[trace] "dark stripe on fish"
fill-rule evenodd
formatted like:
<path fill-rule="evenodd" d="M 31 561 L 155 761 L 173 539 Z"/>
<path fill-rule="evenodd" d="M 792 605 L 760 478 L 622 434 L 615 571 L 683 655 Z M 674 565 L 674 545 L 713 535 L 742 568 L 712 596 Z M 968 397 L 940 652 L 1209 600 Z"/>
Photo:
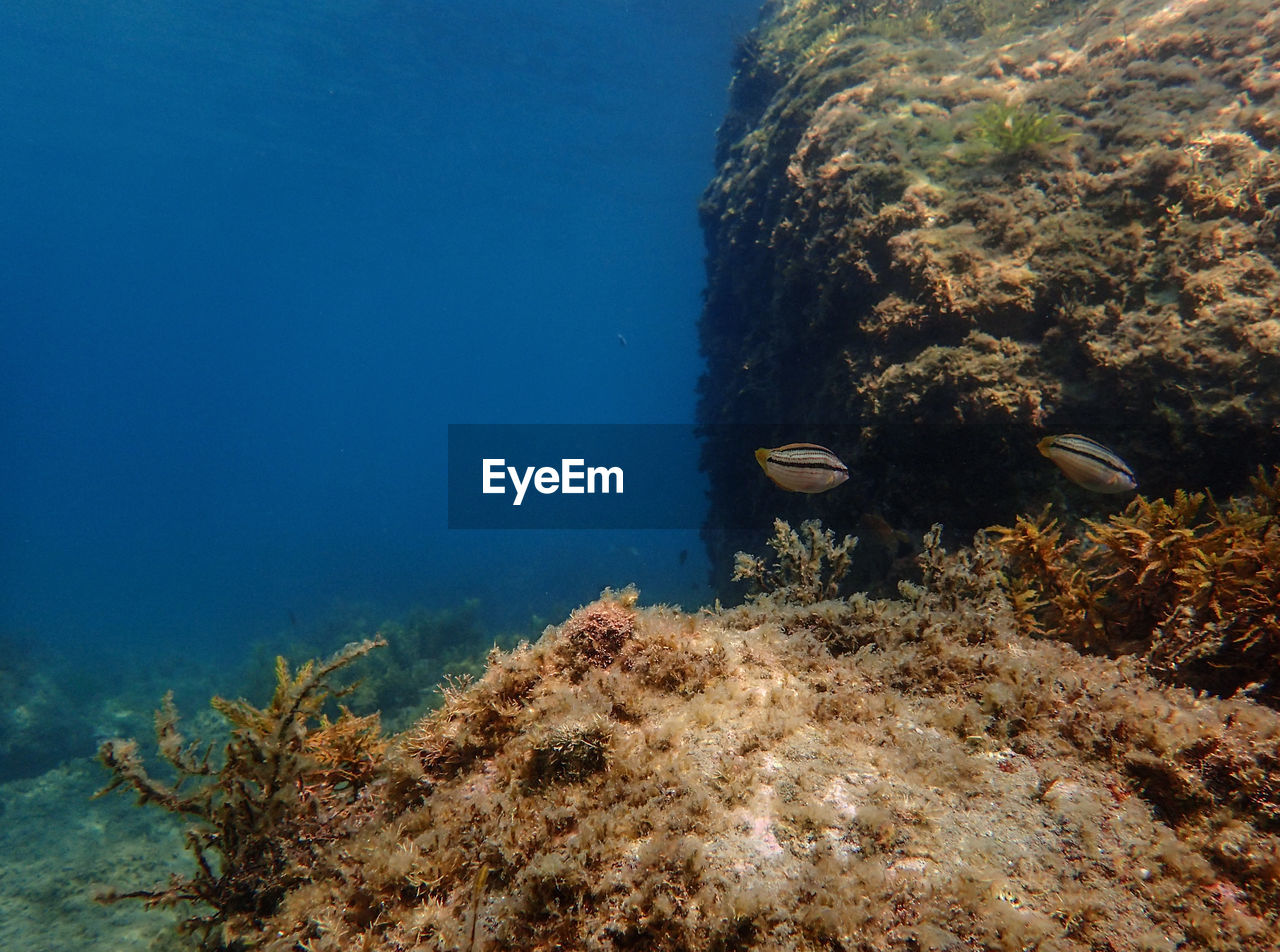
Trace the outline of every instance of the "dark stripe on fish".
<path fill-rule="evenodd" d="M 820 459 L 808 460 L 795 457 L 785 457 L 774 455 L 768 459 L 774 465 L 794 469 L 820 469 L 839 472 L 848 472 L 843 466 L 828 459 Z"/>

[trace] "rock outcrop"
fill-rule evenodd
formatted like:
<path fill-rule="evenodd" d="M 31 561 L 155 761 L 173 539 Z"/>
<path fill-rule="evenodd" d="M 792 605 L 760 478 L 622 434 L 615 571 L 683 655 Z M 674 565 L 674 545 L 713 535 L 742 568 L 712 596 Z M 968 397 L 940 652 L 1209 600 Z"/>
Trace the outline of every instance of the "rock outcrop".
<path fill-rule="evenodd" d="M 743 540 L 718 536 L 721 527 L 818 517 L 839 532 L 859 532 L 859 517 L 917 532 L 935 518 L 965 541 L 974 529 L 1033 508 L 1064 489 L 1060 477 L 1034 450 L 1046 433 L 1082 431 L 1112 446 L 1136 470 L 1143 491 L 1162 495 L 1177 487 L 1239 490 L 1256 467 L 1280 456 L 1280 151 L 1280 12 L 1267 0 L 1128 0 L 1118 3 L 844 3 L 786 0 L 772 4 L 740 52 L 729 114 L 721 130 L 717 173 L 701 206 L 708 247 L 708 289 L 700 336 L 708 367 L 701 384 L 700 423 L 766 425 L 762 446 L 802 439 L 828 443 L 850 465 L 850 482 L 825 497 L 797 502 L 748 471 L 752 446 L 730 437 L 709 438 L 703 456 L 712 486 L 708 540 L 714 565 L 726 565 Z M 1094 503 L 1082 492 L 1066 489 L 1077 506 Z"/>
<path fill-rule="evenodd" d="M 117 780 L 166 808 L 207 820 L 187 841 L 202 859 L 191 878 L 123 895 L 192 910 L 207 947 L 276 950 L 656 950 L 849 950 L 1155 950 L 1276 952 L 1280 906 L 1280 785 L 1276 775 L 1280 714 L 1247 699 L 1219 700 L 1155 682 L 1134 660 L 1087 656 L 1058 641 L 1024 637 L 990 549 L 945 555 L 932 532 L 924 544 L 923 582 L 891 600 L 796 601 L 809 587 L 805 571 L 784 572 L 776 588 L 737 610 L 694 614 L 636 606 L 634 591 L 609 594 L 508 655 L 495 650 L 480 680 L 446 687 L 443 707 L 388 743 L 376 735 L 376 719 L 299 714 L 297 700 L 354 650 L 290 678 L 286 665 L 272 707 L 220 706 L 254 727 L 235 726 L 225 767 L 184 763 L 167 718 L 158 719 L 162 747 L 194 781 L 178 797 L 150 779 L 125 741 L 103 749 Z M 262 847 L 212 866 L 212 852 L 248 838 Z M 244 777 L 290 777 L 267 793 Z"/>

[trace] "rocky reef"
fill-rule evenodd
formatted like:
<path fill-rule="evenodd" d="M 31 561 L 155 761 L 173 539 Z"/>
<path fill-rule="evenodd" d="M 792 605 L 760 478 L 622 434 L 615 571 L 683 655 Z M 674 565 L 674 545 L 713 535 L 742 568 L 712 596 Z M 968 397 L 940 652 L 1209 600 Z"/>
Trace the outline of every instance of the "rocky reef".
<path fill-rule="evenodd" d="M 812 524 L 798 533 L 779 523 L 772 557 L 742 556 L 737 567 L 758 589 L 745 606 L 689 614 L 662 606 L 640 607 L 636 591 L 610 592 L 511 652 L 493 651 L 479 680 L 452 679 L 440 708 L 400 734 L 383 736 L 375 719 L 328 707 L 347 663 L 378 646 L 369 640 L 295 671 L 281 660 L 269 705 L 217 701 L 232 735 L 221 757 L 183 738 L 171 703 L 156 718 L 161 751 L 180 783 L 153 778 L 133 742 L 110 742 L 101 751 L 116 784 L 191 820 L 192 871 L 165 884 L 121 883 L 117 895 L 190 911 L 187 923 L 206 949 L 325 950 L 858 950 L 1205 950 L 1263 952 L 1280 948 L 1280 713 L 1243 696 L 1224 700 L 1156 681 L 1137 660 L 1084 654 L 1061 640 L 1029 636 L 1028 606 L 1000 571 L 1009 556 L 987 541 L 949 555 L 932 529 L 922 543 L 921 584 L 903 583 L 896 598 L 821 599 L 847 567 L 845 543 Z"/>
<path fill-rule="evenodd" d="M 937 518 L 962 541 L 979 527 L 1036 509 L 1060 488 L 1033 449 L 1043 434 L 1078 429 L 1110 444 L 1136 469 L 1143 490 L 1165 495 L 1180 485 L 1238 491 L 1257 463 L 1280 457 L 1280 152 L 1280 13 L 1269 0 L 1137 0 L 1078 2 L 774 0 L 739 52 L 729 113 L 719 133 L 718 172 L 703 198 L 709 285 L 700 336 L 708 367 L 701 382 L 699 418 L 703 424 L 773 424 L 759 444 L 708 439 L 703 461 L 712 485 L 708 540 L 713 565 L 726 566 L 742 540 L 715 534 L 723 526 L 768 525 L 781 506 L 777 489 L 748 475 L 741 458 L 757 445 L 827 440 L 850 467 L 850 482 L 825 498 L 786 503 L 788 518 L 818 517 L 838 531 L 857 530 L 861 515 L 918 531 Z"/>

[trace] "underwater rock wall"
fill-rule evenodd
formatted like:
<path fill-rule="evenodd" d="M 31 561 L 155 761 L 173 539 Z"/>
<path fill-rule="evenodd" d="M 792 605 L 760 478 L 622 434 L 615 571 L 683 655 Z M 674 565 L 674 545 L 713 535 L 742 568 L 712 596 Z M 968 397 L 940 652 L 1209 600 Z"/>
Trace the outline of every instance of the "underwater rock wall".
<path fill-rule="evenodd" d="M 935 518 L 960 535 L 1041 504 L 1063 484 L 1034 450 L 1044 434 L 1076 429 L 1106 440 L 1137 470 L 1142 491 L 1160 494 L 1178 486 L 1238 489 L 1257 464 L 1276 460 L 1280 399 L 1280 72 L 1280 12 L 1267 0 L 1133 0 L 1121 3 L 847 3 L 785 0 L 767 5 L 761 24 L 740 48 L 730 110 L 720 132 L 718 170 L 701 206 L 708 251 L 708 290 L 700 328 L 707 368 L 700 386 L 700 423 L 778 424 L 767 444 L 824 439 L 821 424 L 844 426 L 855 438 L 828 437 L 850 468 L 849 485 L 818 499 L 790 500 L 751 469 L 750 447 L 710 438 L 702 456 L 712 485 L 708 540 L 713 565 L 726 565 L 741 540 L 716 537 L 719 527 L 817 516 L 839 532 L 859 530 L 858 518 L 915 532 Z"/>

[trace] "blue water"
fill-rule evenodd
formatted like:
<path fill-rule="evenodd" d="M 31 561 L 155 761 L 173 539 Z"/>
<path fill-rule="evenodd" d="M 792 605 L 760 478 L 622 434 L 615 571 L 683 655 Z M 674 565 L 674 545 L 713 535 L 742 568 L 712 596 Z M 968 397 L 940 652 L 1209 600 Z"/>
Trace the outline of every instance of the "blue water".
<path fill-rule="evenodd" d="M 7 0 L 0 7 L 0 334 L 0 635 L 24 642 L 100 650 L 152 648 L 216 656 L 352 603 L 385 613 L 478 597 L 502 624 L 590 599 L 604 585 L 637 581 L 650 598 L 696 599 L 705 571 L 694 533 L 452 533 L 445 527 L 444 442 L 448 422 L 689 422 L 699 364 L 695 327 L 703 278 L 696 200 L 710 175 L 714 132 L 725 106 L 733 42 L 754 23 L 756 0 L 227 0 L 204 2 Z M 702 492 L 691 464 L 675 478 L 680 491 Z"/>

